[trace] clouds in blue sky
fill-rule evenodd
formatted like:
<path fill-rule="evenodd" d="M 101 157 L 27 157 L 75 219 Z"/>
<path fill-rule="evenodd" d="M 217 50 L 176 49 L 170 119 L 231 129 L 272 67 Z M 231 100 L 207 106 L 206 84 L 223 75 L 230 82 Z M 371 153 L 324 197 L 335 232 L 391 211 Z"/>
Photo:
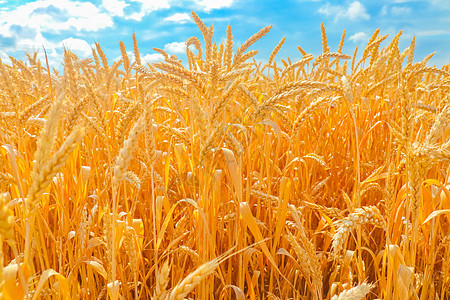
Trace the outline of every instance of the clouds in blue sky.
<path fill-rule="evenodd" d="M 333 5 L 327 2 L 326 4 L 319 8 L 318 12 L 328 18 L 332 17 L 336 23 L 338 21 L 341 19 L 346 19 L 354 21 L 361 20 L 366 20 L 370 19 L 370 17 L 366 10 L 365 6 L 361 2 L 357 1 L 354 1 L 347 5 Z"/>
<path fill-rule="evenodd" d="M 404 30 L 401 46 L 407 47 L 412 37 L 416 36 L 416 56 L 419 60 L 432 51 L 437 51 L 431 63 L 441 65 L 448 62 L 450 51 L 449 31 L 450 27 L 450 0 L 411 1 L 403 0 L 389 0 L 356 1 L 352 0 L 336 1 L 288 0 L 284 1 L 270 0 L 97 0 L 90 1 L 78 0 L 42 0 L 34 1 L 0 0 L 0 58 L 8 62 L 8 54 L 20 59 L 25 57 L 24 53 L 39 50 L 42 59 L 42 47 L 45 47 L 51 63 L 60 64 L 64 47 L 83 57 L 91 56 L 92 43 L 99 42 L 111 61 L 120 55 L 118 41 L 123 40 L 128 50 L 132 50 L 131 33 L 135 32 L 140 46 L 141 56 L 149 62 L 161 59 L 161 55 L 151 49 L 155 47 L 160 48 L 185 60 L 185 40 L 192 36 L 197 36 L 202 41 L 201 33 L 192 20 L 190 10 L 197 12 L 207 25 L 214 24 L 215 40 L 220 43 L 224 38 L 227 24 L 231 24 L 236 47 L 261 28 L 268 25 L 273 25 L 271 32 L 253 47 L 260 51 L 258 59 L 265 60 L 281 38 L 286 35 L 286 42 L 279 55 L 295 59 L 300 56 L 296 46 L 300 46 L 310 53 L 317 55 L 321 51 L 320 30 L 320 22 L 325 24 L 331 49 L 337 48 L 342 31 L 346 30 L 347 36 L 344 51 L 352 55 L 355 45 L 364 46 L 376 28 L 381 28 L 381 33 L 393 36 L 400 30 Z"/>

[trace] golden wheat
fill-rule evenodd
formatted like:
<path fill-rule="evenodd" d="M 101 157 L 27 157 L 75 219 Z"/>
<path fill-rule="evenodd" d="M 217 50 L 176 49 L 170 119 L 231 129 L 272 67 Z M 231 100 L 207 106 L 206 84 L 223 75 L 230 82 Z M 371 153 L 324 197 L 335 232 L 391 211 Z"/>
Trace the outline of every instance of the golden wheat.
<path fill-rule="evenodd" d="M 450 187 L 449 66 L 428 66 L 433 53 L 420 60 L 417 51 L 419 40 L 413 39 L 406 49 L 400 49 L 401 31 L 390 40 L 377 29 L 359 55 L 357 46 L 351 56 L 344 54 L 345 30 L 336 46 L 321 24 L 322 53 L 312 54 L 298 46 L 300 59 L 278 57 L 289 38 L 280 39 L 265 62 L 256 57 L 258 50 L 249 48 L 270 31 L 271 26 L 264 27 L 236 49 L 230 24 L 226 29 L 226 40 L 214 37 L 214 28 L 192 13 L 203 39 L 193 36 L 186 41 L 186 62 L 157 48 L 152 49 L 163 56 L 163 62 L 143 65 L 136 35 L 132 34 L 134 60 L 120 41 L 121 59 L 111 64 L 97 42 L 90 58 L 79 58 L 67 49 L 64 54 L 64 72 L 60 75 L 38 60 L 37 54 L 29 54 L 27 63 L 11 57 L 9 64 L 0 61 L 0 241 L 0 292 L 5 299 L 63 299 L 266 299 L 447 299 L 450 294 L 450 249 L 448 224 Z"/>

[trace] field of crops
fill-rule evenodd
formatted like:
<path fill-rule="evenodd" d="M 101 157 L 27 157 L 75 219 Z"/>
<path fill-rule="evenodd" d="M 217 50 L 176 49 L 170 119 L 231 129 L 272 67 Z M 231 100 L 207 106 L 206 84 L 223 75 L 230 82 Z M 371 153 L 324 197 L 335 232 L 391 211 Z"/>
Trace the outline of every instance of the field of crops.
<path fill-rule="evenodd" d="M 401 32 L 391 38 L 376 30 L 365 48 L 342 54 L 345 32 L 337 49 L 330 49 L 322 24 L 322 54 L 314 56 L 298 46 L 302 59 L 294 61 L 276 56 L 285 41 L 283 38 L 263 64 L 255 60 L 257 51 L 247 49 L 271 30 L 269 25 L 240 45 L 234 45 L 230 26 L 224 44 L 216 44 L 212 29 L 192 13 L 203 37 L 187 39 L 187 63 L 156 48 L 164 57 L 164 62 L 147 64 L 140 59 L 138 43 L 133 33 L 134 56 L 130 57 L 121 41 L 122 60 L 110 63 L 98 43 L 88 59 L 65 51 L 63 72 L 51 71 L 45 61 L 38 61 L 36 54 L 29 54 L 27 63 L 11 58 L 11 64 L 0 63 L 0 288 L 4 299 L 390 299 L 450 299 L 450 65 L 439 67 L 426 66 L 430 56 L 414 59 L 414 38 L 406 49 L 398 49 Z"/>

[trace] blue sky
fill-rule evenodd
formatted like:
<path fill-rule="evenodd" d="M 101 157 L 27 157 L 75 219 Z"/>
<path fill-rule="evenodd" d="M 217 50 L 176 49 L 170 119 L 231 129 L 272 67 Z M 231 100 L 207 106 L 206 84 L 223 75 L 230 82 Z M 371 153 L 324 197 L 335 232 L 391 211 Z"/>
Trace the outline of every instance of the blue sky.
<path fill-rule="evenodd" d="M 346 30 L 344 53 L 352 55 L 356 45 L 362 50 L 374 31 L 380 27 L 382 35 L 389 34 L 390 38 L 381 45 L 387 44 L 400 30 L 404 30 L 399 47 L 404 50 L 409 44 L 412 37 L 416 37 L 416 61 L 423 59 L 428 53 L 437 52 L 428 64 L 440 66 L 449 62 L 450 48 L 450 0 L 409 1 L 405 0 L 338 1 L 306 0 L 290 0 L 286 1 L 264 0 L 99 0 L 92 1 L 72 0 L 42 0 L 34 1 L 0 0 L 0 58 L 8 63 L 8 55 L 25 60 L 25 52 L 38 51 L 43 59 L 42 45 L 46 48 L 50 62 L 55 68 L 61 66 L 63 49 L 67 47 L 81 58 L 90 57 L 92 44 L 99 41 L 111 63 L 120 57 L 119 40 L 123 41 L 131 54 L 132 48 L 132 32 L 136 33 L 141 55 L 146 62 L 154 62 L 162 57 L 151 48 L 158 47 L 186 61 L 184 41 L 192 36 L 197 36 L 203 44 L 201 33 L 192 20 L 190 12 L 195 11 L 207 25 L 214 25 L 215 42 L 221 43 L 225 38 L 227 25 L 231 23 L 234 39 L 234 49 L 263 27 L 273 25 L 271 31 L 251 48 L 259 51 L 258 60 L 266 60 L 281 38 L 286 36 L 286 41 L 277 58 L 289 57 L 293 60 L 301 58 L 297 45 L 314 55 L 321 54 L 320 22 L 324 22 L 331 51 L 337 50 L 342 31 Z"/>

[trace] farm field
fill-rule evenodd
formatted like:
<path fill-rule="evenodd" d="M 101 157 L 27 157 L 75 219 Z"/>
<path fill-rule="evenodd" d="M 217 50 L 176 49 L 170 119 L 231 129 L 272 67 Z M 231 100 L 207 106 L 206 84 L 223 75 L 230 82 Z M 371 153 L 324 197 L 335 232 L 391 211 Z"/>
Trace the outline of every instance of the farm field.
<path fill-rule="evenodd" d="M 130 36 L 135 49 L 128 49 L 120 42 L 122 60 L 109 62 L 98 42 L 88 58 L 65 51 L 63 71 L 51 70 L 46 61 L 37 61 L 37 54 L 29 53 L 27 62 L 11 58 L 11 64 L 0 62 L 0 288 L 3 299 L 379 299 L 450 299 L 450 64 L 440 67 L 427 65 L 432 53 L 424 58 L 414 57 L 415 38 L 406 49 L 399 49 L 400 32 L 392 37 L 375 30 L 365 48 L 344 54 L 345 31 L 337 49 L 331 49 L 322 24 L 322 54 L 314 56 L 298 46 L 302 58 L 296 61 L 276 56 L 285 39 L 275 46 L 268 60 L 261 62 L 251 46 L 270 31 L 271 25 L 260 30 L 242 44 L 234 43 L 230 25 L 223 44 L 215 43 L 214 28 L 192 13 L 200 34 L 187 40 L 186 63 L 158 48 L 165 61 L 149 64 L 141 60 L 136 35 Z"/>

